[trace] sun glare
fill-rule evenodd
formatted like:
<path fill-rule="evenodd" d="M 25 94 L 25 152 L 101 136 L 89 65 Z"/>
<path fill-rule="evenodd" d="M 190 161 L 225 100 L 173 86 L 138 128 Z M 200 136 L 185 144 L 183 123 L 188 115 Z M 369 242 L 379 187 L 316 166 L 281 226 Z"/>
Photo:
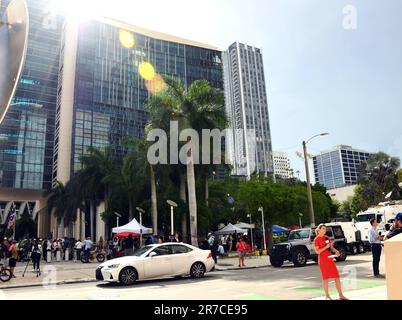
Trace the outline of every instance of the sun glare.
<path fill-rule="evenodd" d="M 103 11 L 102 1 L 92 0 L 53 0 L 51 3 L 51 8 L 52 12 L 57 12 L 65 15 L 70 18 L 81 19 L 91 18 L 95 18 L 103 16 L 104 12 Z"/>

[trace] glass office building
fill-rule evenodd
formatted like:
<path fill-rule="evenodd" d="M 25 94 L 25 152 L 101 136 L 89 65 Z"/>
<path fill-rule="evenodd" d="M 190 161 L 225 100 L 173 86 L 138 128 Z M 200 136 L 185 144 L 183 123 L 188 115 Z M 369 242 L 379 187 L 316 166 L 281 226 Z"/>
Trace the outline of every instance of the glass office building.
<path fill-rule="evenodd" d="M 11 106 L 3 122 L 0 126 L 0 188 L 25 189 L 39 190 L 51 188 L 56 105 L 61 30 L 63 18 L 53 13 L 50 7 L 50 0 L 27 0 L 30 19 L 26 60 L 23 70 L 20 83 Z M 0 14 L 2 16 L 10 0 L 1 0 Z"/>
<path fill-rule="evenodd" d="M 136 27 L 117 21 L 105 19 L 82 21 L 68 21 L 64 27 L 63 34 L 57 107 L 54 169 L 53 174 L 54 180 L 65 182 L 80 168 L 80 156 L 84 154 L 90 146 L 100 148 L 110 145 L 117 154 L 125 153 L 120 141 L 128 136 L 142 137 L 149 116 L 144 109 L 145 102 L 150 95 L 160 90 L 164 86 L 161 76 L 168 75 L 177 78 L 187 85 L 198 79 L 205 79 L 216 88 L 223 89 L 221 53 L 217 48 Z"/>
<path fill-rule="evenodd" d="M 328 189 L 333 189 L 356 184 L 358 177 L 358 169 L 361 162 L 367 160 L 370 155 L 368 152 L 361 150 L 355 149 L 349 146 L 339 145 L 330 150 L 322 152 L 320 154 L 313 157 L 315 179 L 316 183 L 322 184 Z"/>

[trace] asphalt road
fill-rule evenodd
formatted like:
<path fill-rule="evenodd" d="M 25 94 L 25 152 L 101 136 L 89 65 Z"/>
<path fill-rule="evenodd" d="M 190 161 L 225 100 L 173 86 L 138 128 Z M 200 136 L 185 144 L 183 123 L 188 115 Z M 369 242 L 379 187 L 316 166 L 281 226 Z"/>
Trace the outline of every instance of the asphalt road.
<path fill-rule="evenodd" d="M 286 265 L 278 269 L 271 267 L 243 270 L 217 271 L 207 274 L 203 279 L 197 280 L 188 278 L 155 280 L 139 282 L 129 288 L 118 285 L 99 282 L 94 283 L 72 284 L 60 285 L 52 287 L 37 287 L 0 290 L 0 299 L 22 299 L 65 300 L 76 299 L 99 300 L 132 299 L 139 300 L 143 299 L 158 300 L 190 300 L 195 299 L 204 300 L 208 299 L 217 300 L 221 299 L 236 300 L 287 300 L 291 299 L 302 300 L 316 298 L 323 295 L 320 272 L 317 264 L 310 263 L 304 268 L 295 268 L 291 265 Z M 384 286 L 386 281 L 382 279 L 373 278 L 371 270 L 371 253 L 361 255 L 349 256 L 347 261 L 337 264 L 343 279 L 345 294 L 353 290 Z M 333 284 L 331 284 L 331 294 L 337 299 L 336 291 Z M 384 272 L 383 257 L 381 271 Z"/>

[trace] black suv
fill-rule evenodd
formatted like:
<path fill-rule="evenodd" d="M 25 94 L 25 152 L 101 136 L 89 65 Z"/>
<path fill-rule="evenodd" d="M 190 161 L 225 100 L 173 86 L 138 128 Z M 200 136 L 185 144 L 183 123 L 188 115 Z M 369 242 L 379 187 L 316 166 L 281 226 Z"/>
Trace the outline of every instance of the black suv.
<path fill-rule="evenodd" d="M 314 248 L 315 228 L 303 228 L 305 229 L 292 230 L 290 233 L 286 242 L 279 243 L 274 245 L 273 248 L 269 253 L 271 265 L 275 267 L 281 267 L 285 261 L 289 261 L 293 262 L 294 266 L 299 267 L 305 266 L 309 258 L 317 263 L 318 257 Z M 341 226 L 327 226 L 327 236 L 331 238 L 335 248 L 340 252 L 340 257 L 335 258 L 338 261 L 345 261 L 347 256 L 347 242 Z"/>

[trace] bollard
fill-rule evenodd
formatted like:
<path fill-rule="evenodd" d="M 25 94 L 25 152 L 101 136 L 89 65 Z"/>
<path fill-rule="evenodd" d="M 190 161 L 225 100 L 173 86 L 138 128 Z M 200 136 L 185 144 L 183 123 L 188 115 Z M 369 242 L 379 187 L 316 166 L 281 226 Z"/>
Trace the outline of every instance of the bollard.
<path fill-rule="evenodd" d="M 51 252 L 49 249 L 47 252 L 47 263 L 50 263 L 51 261 Z"/>
<path fill-rule="evenodd" d="M 65 261 L 69 261 L 69 249 L 66 249 L 65 252 Z"/>
<path fill-rule="evenodd" d="M 390 239 L 385 241 L 384 245 L 385 249 L 385 256 L 386 276 L 387 286 L 388 300 L 402 300 L 402 289 L 401 285 L 402 281 L 401 267 L 402 255 L 402 233 Z"/>
<path fill-rule="evenodd" d="M 61 254 L 59 249 L 56 253 L 56 261 L 59 262 L 61 261 Z"/>
<path fill-rule="evenodd" d="M 77 262 L 77 250 L 74 250 L 73 255 L 73 262 Z"/>

